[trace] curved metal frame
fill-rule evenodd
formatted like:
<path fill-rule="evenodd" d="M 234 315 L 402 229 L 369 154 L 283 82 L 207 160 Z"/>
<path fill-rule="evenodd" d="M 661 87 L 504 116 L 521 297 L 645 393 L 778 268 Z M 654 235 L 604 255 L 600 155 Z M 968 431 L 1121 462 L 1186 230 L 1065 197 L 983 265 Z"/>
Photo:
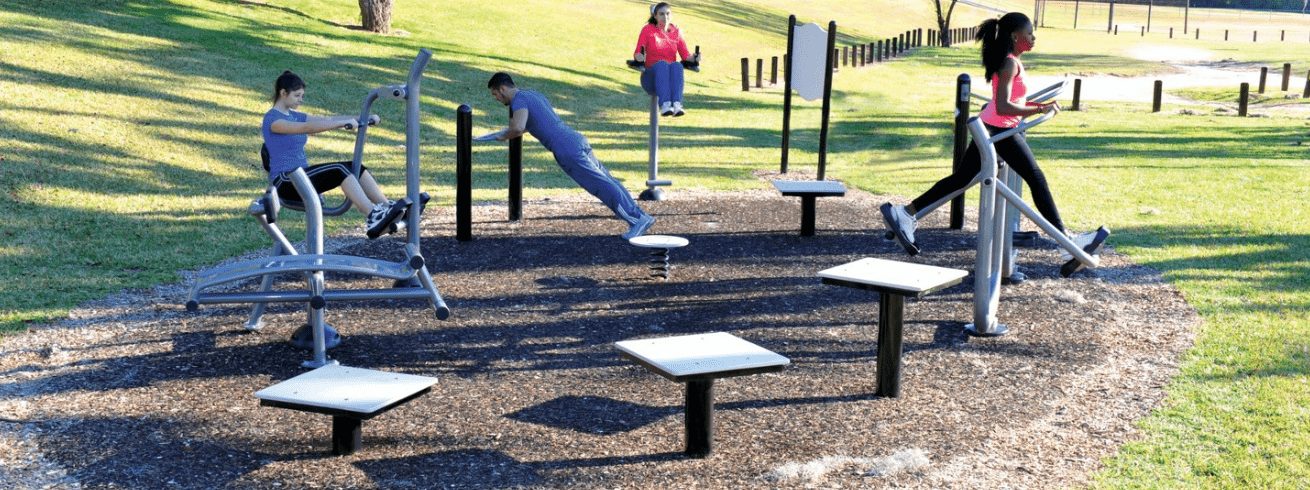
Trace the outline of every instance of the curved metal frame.
<path fill-rule="evenodd" d="M 305 367 L 314 368 L 337 363 L 326 356 L 324 312 L 328 301 L 421 298 L 429 300 L 438 319 L 447 319 L 449 311 L 434 282 L 421 253 L 419 230 L 420 208 L 419 147 L 420 85 L 422 74 L 431 57 L 430 50 L 422 49 L 411 66 L 406 84 L 380 87 L 371 91 L 364 100 L 360 120 L 367 121 L 374 101 L 383 95 L 406 102 L 406 198 L 409 202 L 405 256 L 400 262 L 324 253 L 323 216 L 340 214 L 350 207 L 348 199 L 339 213 L 336 207 L 324 209 L 320 198 L 303 201 L 306 219 L 306 254 L 300 254 L 275 223 L 275 211 L 267 208 L 278 203 L 276 188 L 270 188 L 263 198 L 251 204 L 250 212 L 275 242 L 271 256 L 245 260 L 200 274 L 191 290 L 186 305 L 188 310 L 195 311 L 202 304 L 253 303 L 246 329 L 257 330 L 263 326 L 262 317 L 267 303 L 284 302 L 306 302 L 308 310 L 308 320 L 313 336 L 313 358 L 301 364 Z M 419 287 L 399 287 L 388 289 L 327 290 L 324 272 L 348 272 L 396 280 L 398 287 L 417 283 Z M 261 277 L 260 287 L 254 292 L 222 293 L 203 293 L 205 289 L 254 278 Z M 272 281 L 278 274 L 300 274 L 307 279 L 305 290 L 272 291 Z M 301 196 L 314 195 L 314 187 L 302 168 L 291 173 L 292 183 Z M 367 126 L 358 127 L 352 170 L 356 175 L 360 172 Z"/>

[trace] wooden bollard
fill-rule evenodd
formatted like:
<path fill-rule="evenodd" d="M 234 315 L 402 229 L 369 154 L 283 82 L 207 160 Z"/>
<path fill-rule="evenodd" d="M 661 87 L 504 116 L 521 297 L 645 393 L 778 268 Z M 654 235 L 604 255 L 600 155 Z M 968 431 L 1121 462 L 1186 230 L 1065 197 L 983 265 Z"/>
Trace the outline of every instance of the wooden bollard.
<path fill-rule="evenodd" d="M 877 45 L 875 52 L 876 62 L 880 63 L 883 62 L 883 55 L 884 49 L 883 40 L 876 41 Z"/>
<path fill-rule="evenodd" d="M 1145 26 L 1142 26 L 1141 29 L 1141 37 L 1144 37 L 1146 30 Z"/>
<path fill-rule="evenodd" d="M 1224 41 L 1228 41 L 1229 39 L 1229 30 L 1227 29 L 1225 29 L 1224 34 Z"/>
<path fill-rule="evenodd" d="M 1194 29 L 1195 35 L 1195 39 L 1198 40 L 1199 40 L 1200 33 L 1200 29 L 1198 28 L 1196 29 Z"/>
<path fill-rule="evenodd" d="M 850 66 L 849 61 L 849 48 L 846 46 L 842 46 L 842 66 Z"/>
<path fill-rule="evenodd" d="M 1119 27 L 1120 26 L 1116 25 L 1114 27 L 1114 35 L 1118 36 Z"/>
<path fill-rule="evenodd" d="M 742 91 L 749 91 L 749 59 L 744 57 L 741 60 L 742 89 Z"/>
<path fill-rule="evenodd" d="M 1290 63 L 1284 63 L 1283 68 L 1282 91 L 1288 91 L 1290 85 L 1291 65 Z"/>
<path fill-rule="evenodd" d="M 1174 28 L 1172 27 L 1170 27 L 1169 32 L 1169 39 L 1173 39 L 1174 35 Z"/>
<path fill-rule="evenodd" d="M 779 60 L 778 56 L 773 56 L 772 59 L 771 71 L 770 84 L 776 86 L 777 82 Z"/>
<path fill-rule="evenodd" d="M 833 68 L 835 72 L 839 66 L 840 61 L 839 59 L 840 55 L 840 51 L 835 48 L 833 50 Z"/>
<path fill-rule="evenodd" d="M 1310 99 L 1310 71 L 1308 71 L 1306 77 L 1306 83 L 1303 91 L 1302 98 Z"/>
<path fill-rule="evenodd" d="M 1281 30 L 1280 38 L 1280 42 L 1285 42 L 1285 36 L 1286 32 L 1285 30 Z"/>
<path fill-rule="evenodd" d="M 1262 94 L 1265 93 L 1266 81 L 1268 71 L 1268 67 L 1261 67 L 1260 77 L 1259 80 L 1258 93 Z"/>
<path fill-rule="evenodd" d="M 1075 79 L 1074 82 L 1073 95 L 1071 109 L 1073 111 L 1080 111 L 1080 99 L 1082 80 L 1080 79 Z"/>
<path fill-rule="evenodd" d="M 1258 31 L 1253 30 L 1253 42 L 1257 42 L 1258 40 Z"/>
<path fill-rule="evenodd" d="M 1243 82 L 1240 86 L 1238 115 L 1242 118 L 1247 116 L 1249 93 L 1249 83 Z"/>
<path fill-rule="evenodd" d="M 898 57 L 900 51 L 899 48 L 899 38 L 891 38 L 891 57 Z"/>
<path fill-rule="evenodd" d="M 1154 83 L 1153 100 L 1152 113 L 1160 112 L 1162 99 L 1162 88 L 1163 84 L 1161 80 L 1156 80 Z"/>
<path fill-rule="evenodd" d="M 756 71 L 755 84 L 756 88 L 762 88 L 763 59 L 756 59 Z"/>

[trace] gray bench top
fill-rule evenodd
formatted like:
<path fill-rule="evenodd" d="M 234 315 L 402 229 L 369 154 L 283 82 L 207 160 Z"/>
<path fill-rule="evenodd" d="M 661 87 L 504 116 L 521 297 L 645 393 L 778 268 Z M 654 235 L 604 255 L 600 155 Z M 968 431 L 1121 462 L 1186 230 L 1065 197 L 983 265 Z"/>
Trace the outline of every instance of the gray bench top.
<path fill-rule="evenodd" d="M 876 258 L 864 258 L 818 272 L 824 283 L 879 291 L 915 297 L 958 284 L 968 275 L 968 271 Z"/>
<path fill-rule="evenodd" d="M 688 245 L 689 241 L 685 238 L 681 237 L 665 235 L 645 235 L 631 238 L 628 242 L 634 246 L 646 248 L 678 248 Z"/>
<path fill-rule="evenodd" d="M 725 332 L 710 333 L 671 337 L 618 341 L 614 345 L 625 355 L 664 377 L 674 381 L 686 381 L 696 379 L 709 379 L 781 370 L 785 366 L 790 364 L 789 359 L 750 342 Z"/>
<path fill-rule="evenodd" d="M 773 180 L 772 183 L 783 196 L 845 196 L 846 189 L 843 183 L 836 181 L 823 180 L 821 181 L 807 181 Z"/>
<path fill-rule="evenodd" d="M 335 365 L 327 365 L 299 375 L 256 392 L 255 396 L 263 402 L 277 406 L 330 413 L 343 412 L 368 416 L 374 415 L 427 390 L 437 382 L 436 378 L 398 373 L 394 373 Z"/>

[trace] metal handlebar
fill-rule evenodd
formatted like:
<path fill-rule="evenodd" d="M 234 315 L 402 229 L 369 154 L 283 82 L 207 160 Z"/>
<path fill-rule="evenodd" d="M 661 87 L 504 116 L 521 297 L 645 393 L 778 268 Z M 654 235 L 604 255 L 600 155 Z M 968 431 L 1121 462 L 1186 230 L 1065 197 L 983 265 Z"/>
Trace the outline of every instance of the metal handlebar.
<path fill-rule="evenodd" d="M 1041 124 L 1049 120 L 1055 116 L 1056 112 L 1052 111 L 1044 113 L 1036 119 L 1025 121 L 1015 127 L 992 136 L 987 140 L 993 144 L 1014 135 L 1014 134 L 1023 132 L 1033 127 Z"/>
<path fill-rule="evenodd" d="M 700 45 L 695 45 L 695 60 L 683 60 L 680 62 L 685 69 L 696 72 L 700 72 L 699 54 L 700 56 Z M 626 60 L 626 66 L 639 72 L 645 72 L 645 67 L 644 62 L 633 59 Z M 644 57 L 646 53 L 646 49 L 643 45 L 641 48 L 641 53 Z"/>

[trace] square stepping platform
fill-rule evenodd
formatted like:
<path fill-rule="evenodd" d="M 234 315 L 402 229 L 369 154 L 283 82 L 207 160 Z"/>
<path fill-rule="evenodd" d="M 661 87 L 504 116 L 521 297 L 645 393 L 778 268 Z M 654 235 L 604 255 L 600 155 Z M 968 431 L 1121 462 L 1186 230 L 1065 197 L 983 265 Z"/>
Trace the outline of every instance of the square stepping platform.
<path fill-rule="evenodd" d="M 815 232 L 816 198 L 821 197 L 840 197 L 845 195 L 846 189 L 842 182 L 822 180 L 816 181 L 805 181 L 773 180 L 772 183 L 783 196 L 791 196 L 802 197 L 801 236 L 813 236 Z"/>
<path fill-rule="evenodd" d="M 875 258 L 864 258 L 818 272 L 823 284 L 828 284 L 877 291 L 879 295 L 878 341 L 877 364 L 877 396 L 899 397 L 902 347 L 904 296 L 919 298 L 932 292 L 959 284 L 968 275 L 968 271 Z"/>
<path fill-rule="evenodd" d="M 427 393 L 436 382 L 437 378 L 333 365 L 327 365 L 299 375 L 256 392 L 260 405 L 333 415 L 333 455 L 349 455 L 362 447 L 362 421 L 372 418 Z"/>
<path fill-rule="evenodd" d="M 713 417 L 713 384 L 715 379 L 760 373 L 780 371 L 790 364 L 790 359 L 728 333 L 717 332 L 713 333 L 671 337 L 622 341 L 614 343 L 623 356 L 672 381 L 686 383 L 685 408 L 686 454 L 693 457 L 705 457 L 712 451 Z"/>

